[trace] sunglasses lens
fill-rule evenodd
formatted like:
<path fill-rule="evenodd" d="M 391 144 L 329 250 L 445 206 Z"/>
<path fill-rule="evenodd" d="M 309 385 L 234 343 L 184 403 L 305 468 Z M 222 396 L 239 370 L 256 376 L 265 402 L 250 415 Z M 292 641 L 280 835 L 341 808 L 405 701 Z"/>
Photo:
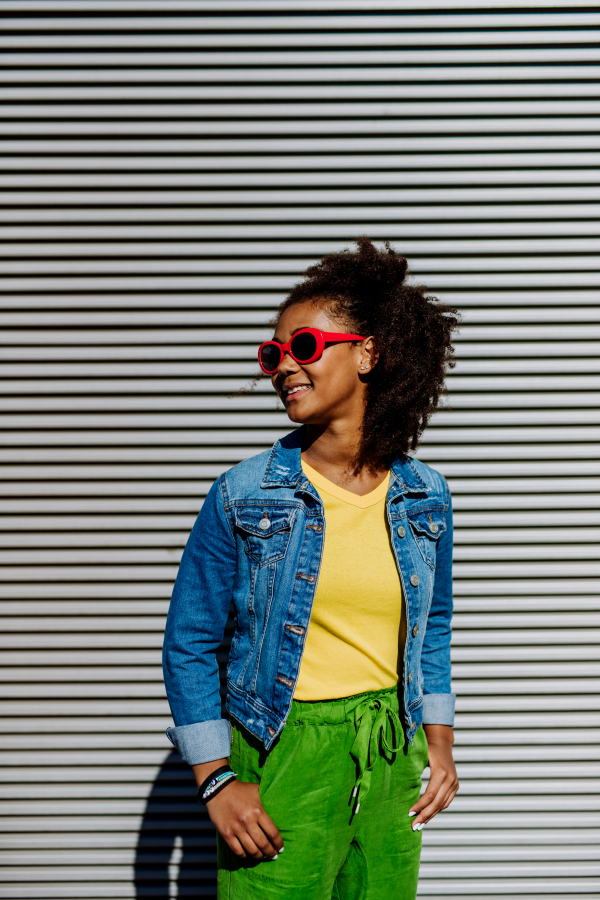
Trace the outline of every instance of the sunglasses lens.
<path fill-rule="evenodd" d="M 291 350 L 295 358 L 299 361 L 305 361 L 310 359 L 315 355 L 317 348 L 317 342 L 315 336 L 309 332 L 302 332 L 292 338 L 291 345 Z"/>
<path fill-rule="evenodd" d="M 268 343 L 260 349 L 260 362 L 263 368 L 269 372 L 276 370 L 280 362 L 281 356 L 281 350 L 278 344 L 272 343 Z"/>

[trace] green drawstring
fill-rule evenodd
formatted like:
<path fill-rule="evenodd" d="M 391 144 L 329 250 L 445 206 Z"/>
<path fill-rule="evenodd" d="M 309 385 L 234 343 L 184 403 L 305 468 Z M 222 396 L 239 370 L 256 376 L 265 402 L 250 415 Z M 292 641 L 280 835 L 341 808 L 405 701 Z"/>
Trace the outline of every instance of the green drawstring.
<path fill-rule="evenodd" d="M 352 794 L 352 798 L 357 798 L 360 790 L 360 800 L 356 799 L 354 814 L 358 813 L 361 803 L 365 800 L 369 790 L 372 770 L 380 753 L 380 745 L 392 756 L 404 747 L 405 740 L 404 732 L 397 713 L 379 696 L 362 702 L 355 710 L 355 725 L 357 732 L 350 751 L 358 766 L 358 776 Z M 394 741 L 400 738 L 399 746 L 389 746 L 386 737 L 388 722 L 391 727 Z"/>

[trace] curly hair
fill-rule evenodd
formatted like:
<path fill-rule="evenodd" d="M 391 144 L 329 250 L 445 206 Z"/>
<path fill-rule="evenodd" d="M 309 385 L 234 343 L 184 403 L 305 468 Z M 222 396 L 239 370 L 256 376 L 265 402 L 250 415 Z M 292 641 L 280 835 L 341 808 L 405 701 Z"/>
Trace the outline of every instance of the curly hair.
<path fill-rule="evenodd" d="M 328 254 L 304 272 L 305 280 L 296 285 L 278 309 L 274 325 L 291 305 L 309 301 L 326 304 L 328 314 L 356 334 L 372 335 L 376 338 L 380 355 L 378 362 L 367 378 L 367 399 L 359 448 L 353 462 L 357 472 L 364 466 L 373 473 L 388 467 L 394 458 L 416 448 L 421 434 L 438 405 L 447 371 L 455 366 L 452 333 L 460 321 L 458 310 L 427 295 L 425 286 L 405 284 L 408 267 L 407 260 L 395 252 L 387 241 L 380 252 L 366 236 L 356 239 L 357 250 Z"/>

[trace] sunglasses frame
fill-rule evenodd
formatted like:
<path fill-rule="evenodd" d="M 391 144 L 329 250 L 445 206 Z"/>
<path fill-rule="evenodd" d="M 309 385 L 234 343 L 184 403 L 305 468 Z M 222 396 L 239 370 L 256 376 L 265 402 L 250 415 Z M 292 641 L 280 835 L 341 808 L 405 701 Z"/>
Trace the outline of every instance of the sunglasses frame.
<path fill-rule="evenodd" d="M 300 365 L 308 365 L 320 358 L 325 348 L 326 343 L 334 343 L 364 340 L 364 337 L 357 335 L 345 333 L 322 332 L 314 328 L 305 328 L 296 332 L 292 337 L 289 342 L 282 344 L 273 340 L 266 341 L 261 344 L 258 351 L 258 360 L 262 370 L 266 374 L 271 375 L 275 374 L 286 352 Z M 305 333 L 309 333 L 315 338 L 316 344 L 316 351 L 309 359 L 303 360 L 297 359 L 292 352 L 291 345 L 296 337 Z M 261 360 L 261 356 L 263 348 L 268 345 L 272 345 L 277 347 L 280 351 L 280 357 L 276 367 L 272 370 L 266 369 Z"/>

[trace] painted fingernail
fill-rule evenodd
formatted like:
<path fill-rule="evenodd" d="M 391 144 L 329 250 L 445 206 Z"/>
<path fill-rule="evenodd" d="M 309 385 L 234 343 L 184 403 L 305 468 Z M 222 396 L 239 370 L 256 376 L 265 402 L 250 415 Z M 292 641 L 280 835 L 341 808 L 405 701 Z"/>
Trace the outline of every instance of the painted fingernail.
<path fill-rule="evenodd" d="M 419 831 L 423 829 L 425 823 L 420 823 L 418 827 L 418 829 Z"/>
<path fill-rule="evenodd" d="M 282 853 L 283 852 L 285 848 L 283 846 L 278 852 L 278 853 Z"/>
<path fill-rule="evenodd" d="M 270 860 L 276 860 L 278 858 L 278 854 L 276 854 L 270 858 L 272 859 Z"/>
<path fill-rule="evenodd" d="M 419 830 L 419 824 L 415 823 L 414 825 L 413 823 L 412 830 L 415 832 Z"/>
<path fill-rule="evenodd" d="M 409 811 L 408 816 L 411 817 L 417 815 L 417 811 Z"/>

